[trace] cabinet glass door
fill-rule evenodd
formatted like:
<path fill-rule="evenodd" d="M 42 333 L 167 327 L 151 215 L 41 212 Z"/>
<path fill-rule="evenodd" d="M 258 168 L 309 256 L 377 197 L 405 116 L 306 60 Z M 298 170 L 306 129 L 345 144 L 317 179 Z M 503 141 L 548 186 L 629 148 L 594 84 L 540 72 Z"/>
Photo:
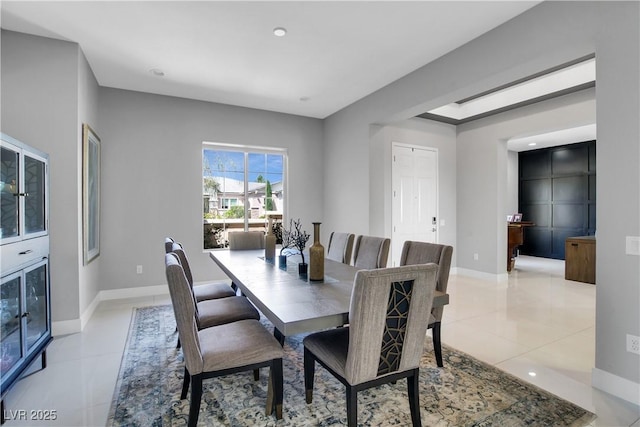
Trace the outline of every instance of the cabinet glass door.
<path fill-rule="evenodd" d="M 20 299 L 21 279 L 22 275 L 18 273 L 3 278 L 0 285 L 0 377 L 4 377 L 11 370 L 22 357 L 21 320 L 21 303 Z"/>
<path fill-rule="evenodd" d="M 48 317 L 46 301 L 47 297 L 47 288 L 46 284 L 48 279 L 47 262 L 45 262 L 32 268 L 25 270 L 25 305 L 26 309 L 25 313 L 26 323 L 26 342 L 27 352 L 45 335 L 48 329 Z"/>
<path fill-rule="evenodd" d="M 46 164 L 43 160 L 24 154 L 24 161 L 24 229 L 25 235 L 42 232 L 46 231 L 46 202 L 45 198 L 46 178 Z"/>
<path fill-rule="evenodd" d="M 19 152 L 3 146 L 1 147 L 0 164 L 0 239 L 6 239 L 19 236 L 20 228 L 19 219 L 19 187 Z"/>

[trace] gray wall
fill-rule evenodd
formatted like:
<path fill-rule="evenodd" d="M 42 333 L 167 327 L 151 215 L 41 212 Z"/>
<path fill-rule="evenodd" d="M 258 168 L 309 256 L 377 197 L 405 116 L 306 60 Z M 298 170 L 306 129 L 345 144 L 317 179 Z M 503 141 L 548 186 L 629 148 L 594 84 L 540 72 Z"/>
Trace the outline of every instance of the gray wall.
<path fill-rule="evenodd" d="M 96 117 L 90 104 L 95 104 L 91 79 L 77 44 L 2 30 L 2 76 L 1 123 L 3 132 L 50 155 L 50 247 L 52 298 L 52 316 L 55 321 L 80 319 L 80 273 L 82 266 L 80 167 L 81 157 L 80 134 L 81 120 Z M 86 301 L 95 293 L 96 283 L 88 283 L 88 289 L 82 291 Z M 92 277 L 83 274 L 83 282 L 93 281 Z M 83 75 L 79 89 L 79 73 Z"/>
<path fill-rule="evenodd" d="M 101 286 L 103 290 L 166 284 L 163 260 L 165 236 L 172 236 L 185 245 L 196 281 L 226 278 L 203 251 L 202 220 L 202 141 L 286 148 L 289 156 L 288 181 L 288 216 L 294 218 L 301 218 L 307 231 L 311 231 L 311 221 L 322 221 L 322 125 L 321 120 L 204 102 L 101 87 L 99 97 L 100 135 L 103 141 L 102 154 L 102 226 L 104 231 L 101 243 Z M 136 274 L 136 265 L 143 265 L 143 275 Z"/>
<path fill-rule="evenodd" d="M 406 119 L 438 106 L 452 102 L 594 53 L 597 59 L 598 194 L 597 297 L 597 332 L 596 369 L 638 385 L 640 381 L 640 363 L 637 355 L 626 352 L 624 343 L 627 332 L 640 336 L 640 265 L 638 257 L 624 255 L 625 236 L 640 235 L 639 118 L 640 114 L 638 69 L 640 45 L 639 3 L 635 2 L 544 2 L 503 25 L 338 112 L 325 120 L 325 197 L 340 202 L 325 205 L 325 223 L 329 229 L 336 227 L 366 234 L 373 227 L 369 212 L 371 156 L 370 126 Z M 488 273 L 496 273 L 506 237 L 503 217 L 506 213 L 506 143 L 458 141 L 457 188 L 457 263 L 462 265 L 465 254 L 481 249 L 487 253 L 487 263 L 476 267 Z M 472 181 L 472 176 L 480 179 L 481 198 L 464 190 Z M 476 239 L 471 224 L 479 218 L 484 239 Z M 476 162 L 460 155 L 464 152 L 480 156 Z M 343 170 L 350 170 L 350 180 L 340 179 Z M 354 214 L 348 217 L 341 214 L 345 209 Z M 479 248 L 472 247 L 475 239 L 478 243 Z"/>

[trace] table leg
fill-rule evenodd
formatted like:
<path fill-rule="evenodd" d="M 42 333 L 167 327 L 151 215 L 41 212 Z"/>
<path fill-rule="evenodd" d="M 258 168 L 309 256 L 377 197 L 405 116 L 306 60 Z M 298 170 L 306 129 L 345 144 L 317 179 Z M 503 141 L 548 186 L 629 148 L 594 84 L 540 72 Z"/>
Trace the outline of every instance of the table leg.
<path fill-rule="evenodd" d="M 281 346 L 285 345 L 284 344 L 285 336 L 276 328 L 274 328 L 274 337 L 277 339 Z"/>

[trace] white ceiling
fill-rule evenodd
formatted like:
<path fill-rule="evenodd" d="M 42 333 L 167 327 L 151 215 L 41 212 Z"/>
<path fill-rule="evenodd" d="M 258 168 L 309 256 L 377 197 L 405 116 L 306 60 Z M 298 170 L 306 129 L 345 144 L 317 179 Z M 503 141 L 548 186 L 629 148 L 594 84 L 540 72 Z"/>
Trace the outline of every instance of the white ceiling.
<path fill-rule="evenodd" d="M 1 5 L 1 28 L 75 42 L 80 45 L 100 85 L 104 86 L 208 101 L 320 118 L 324 118 L 503 23 L 539 3 L 539 1 L 328 1 L 324 2 L 286 1 L 282 2 L 260 1 L 68 1 L 3 1 Z M 285 27 L 289 32 L 284 38 L 275 37 L 272 32 L 275 27 Z M 161 69 L 165 75 L 161 78 L 150 73 L 150 69 Z"/>

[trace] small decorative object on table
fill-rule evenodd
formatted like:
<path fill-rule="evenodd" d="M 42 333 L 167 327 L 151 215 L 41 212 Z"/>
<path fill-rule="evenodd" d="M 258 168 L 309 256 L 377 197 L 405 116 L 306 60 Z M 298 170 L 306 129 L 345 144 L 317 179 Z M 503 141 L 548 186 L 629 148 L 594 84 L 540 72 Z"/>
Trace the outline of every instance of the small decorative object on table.
<path fill-rule="evenodd" d="M 275 262 L 275 253 L 276 237 L 273 233 L 272 222 L 272 218 L 268 216 L 268 225 L 267 232 L 265 236 L 265 260 L 271 263 Z"/>
<path fill-rule="evenodd" d="M 309 248 L 310 267 L 309 280 L 314 281 L 322 281 L 324 278 L 324 248 L 320 242 L 320 222 L 313 222 L 314 230 L 314 244 Z"/>
<path fill-rule="evenodd" d="M 302 259 L 302 262 L 298 264 L 298 271 L 300 276 L 306 277 L 307 275 L 308 265 L 305 261 L 304 254 L 304 250 L 309 239 L 310 235 L 306 231 L 302 230 L 301 225 L 300 219 L 296 220 L 291 220 L 289 232 L 291 233 L 292 247 L 295 247 L 298 251 Z"/>
<path fill-rule="evenodd" d="M 285 253 L 285 250 L 292 248 L 294 245 L 291 222 L 289 229 L 284 228 L 281 224 L 280 233 L 281 247 L 279 255 L 279 268 L 286 270 L 287 268 L 287 259 L 289 255 Z"/>

